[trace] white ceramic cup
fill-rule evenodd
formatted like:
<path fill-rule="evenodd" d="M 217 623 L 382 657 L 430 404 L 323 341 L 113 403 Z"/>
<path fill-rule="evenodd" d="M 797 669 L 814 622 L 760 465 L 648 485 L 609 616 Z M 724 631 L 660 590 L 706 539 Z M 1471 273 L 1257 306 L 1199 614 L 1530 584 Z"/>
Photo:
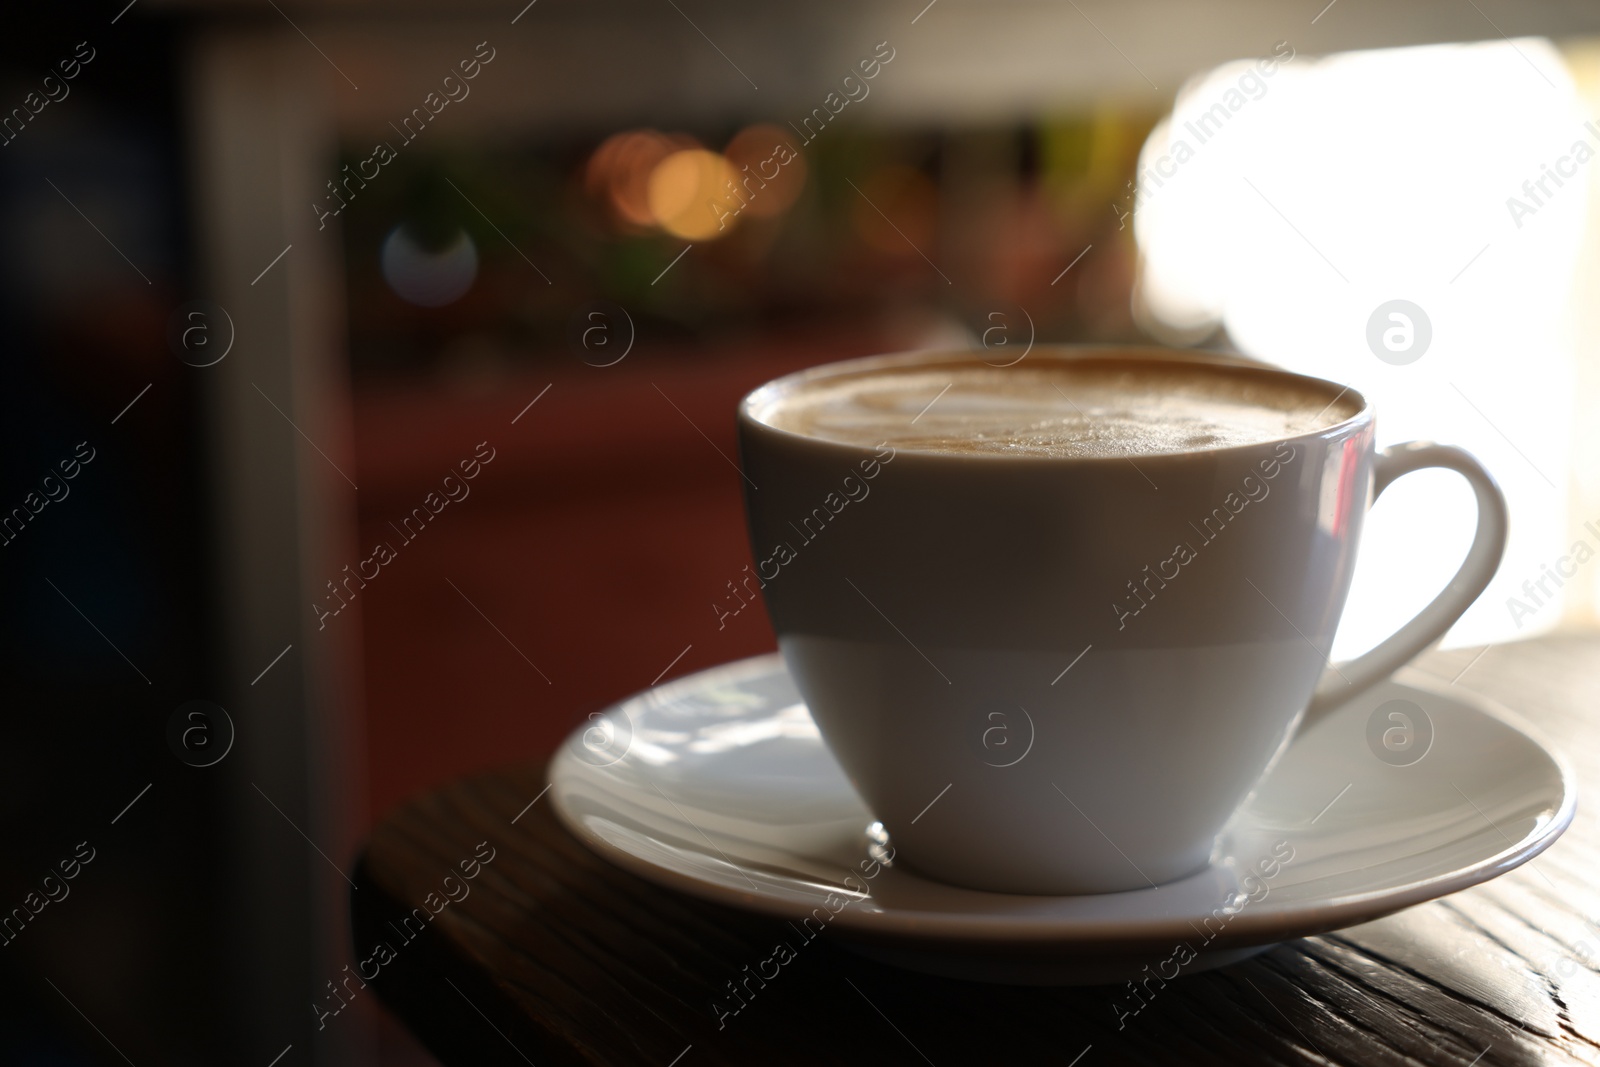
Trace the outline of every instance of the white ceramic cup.
<path fill-rule="evenodd" d="M 762 416 L 796 389 L 834 375 L 901 366 L 983 365 L 972 353 L 882 356 L 819 367 L 770 382 L 742 400 L 738 423 L 755 571 L 786 662 L 826 742 L 907 863 L 937 880 L 993 891 L 1060 895 L 1135 890 L 1182 877 L 1205 867 L 1222 827 L 1304 722 L 1380 681 L 1442 635 L 1484 589 L 1499 565 L 1507 530 L 1506 503 L 1487 470 L 1460 448 L 1413 442 L 1374 452 L 1374 412 L 1359 394 L 1332 383 L 1246 363 L 1168 350 L 1036 347 L 1027 360 L 1105 360 L 1292 386 L 1356 412 L 1335 424 L 1258 444 L 1127 458 L 1027 457 L 863 448 L 774 428 Z M 1371 500 L 1403 473 L 1440 466 L 1464 475 L 1477 497 L 1478 527 L 1465 562 L 1438 598 L 1375 649 L 1329 668 L 1327 655 L 1350 584 L 1362 522 Z"/>

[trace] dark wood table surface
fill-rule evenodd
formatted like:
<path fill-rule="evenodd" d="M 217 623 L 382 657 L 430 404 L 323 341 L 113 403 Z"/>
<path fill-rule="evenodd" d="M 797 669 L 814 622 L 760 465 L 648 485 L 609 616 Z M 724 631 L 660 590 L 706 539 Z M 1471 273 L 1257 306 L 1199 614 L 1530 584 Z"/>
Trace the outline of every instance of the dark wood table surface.
<path fill-rule="evenodd" d="M 721 1026 L 711 1006 L 746 965 L 765 958 L 786 925 L 657 888 L 593 855 L 558 824 L 546 799 L 542 764 L 483 773 L 415 798 L 378 826 L 366 846 L 352 900 L 357 959 L 388 1007 L 447 1065 L 602 1064 L 696 1067 L 739 1064 L 1164 1064 L 1600 1064 L 1600 868 L 1595 815 L 1583 803 L 1600 780 L 1600 636 L 1565 634 L 1515 644 L 1426 655 L 1418 665 L 1444 682 L 1493 697 L 1535 723 L 1566 754 L 1580 777 L 1579 814 L 1565 837 L 1533 862 L 1492 882 L 1364 925 L 1282 944 L 1244 963 L 1180 979 L 1119 1030 L 1112 987 L 1009 987 L 932 978 L 873 963 L 821 938 Z M 422 906 L 438 914 L 419 933 L 402 918 Z M 379 941 L 393 948 L 387 959 L 372 954 Z"/>

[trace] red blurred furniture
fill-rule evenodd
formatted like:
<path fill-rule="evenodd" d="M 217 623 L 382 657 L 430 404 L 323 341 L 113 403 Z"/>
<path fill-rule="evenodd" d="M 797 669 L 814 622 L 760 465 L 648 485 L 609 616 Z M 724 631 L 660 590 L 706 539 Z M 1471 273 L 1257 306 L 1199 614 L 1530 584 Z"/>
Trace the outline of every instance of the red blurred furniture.
<path fill-rule="evenodd" d="M 381 540 L 396 546 L 398 557 L 357 595 L 362 631 L 370 813 L 380 814 L 412 792 L 482 766 L 545 755 L 582 716 L 659 680 L 776 647 L 764 613 L 754 608 L 719 623 L 713 608 L 748 563 L 733 417 L 738 398 L 756 385 L 790 370 L 883 349 L 889 342 L 856 333 L 713 351 L 651 350 L 646 342 L 615 366 L 597 369 L 562 353 L 549 373 L 521 373 L 466 392 L 432 384 L 358 390 L 354 399 L 361 554 Z M 459 503 L 450 503 L 409 543 L 394 528 L 482 441 L 495 450 Z"/>

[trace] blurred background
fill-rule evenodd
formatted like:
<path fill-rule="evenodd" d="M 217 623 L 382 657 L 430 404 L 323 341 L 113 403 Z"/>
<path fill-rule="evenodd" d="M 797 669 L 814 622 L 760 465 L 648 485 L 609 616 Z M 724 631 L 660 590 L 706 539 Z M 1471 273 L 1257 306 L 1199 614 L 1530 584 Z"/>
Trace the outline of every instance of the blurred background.
<path fill-rule="evenodd" d="M 1468 446 L 1496 472 L 1512 502 L 1513 542 L 1500 577 L 1448 640 L 1471 647 L 1594 622 L 1600 541 L 1596 410 L 1600 389 L 1593 157 L 1600 151 L 1600 11 L 1579 5 L 1314 3 L 889 0 L 750 8 L 717 0 L 515 0 L 504 4 L 116 0 L 27 12 L 0 41 L 0 314 L 5 326 L 0 403 L 0 560 L 8 714 L 0 759 L 0 1062 L 26 1064 L 430 1064 L 367 994 L 332 1019 L 316 1013 L 350 962 L 346 883 L 366 828 L 407 795 L 481 766 L 540 759 L 592 711 L 662 679 L 774 647 L 762 612 L 718 613 L 748 556 L 731 415 L 743 392 L 791 369 L 889 349 L 971 346 L 1004 365 L 1037 343 L 1151 341 L 1237 352 L 1351 384 L 1377 401 L 1380 444 L 1426 436 Z M 1465 554 L 1471 494 L 1437 471 L 1408 479 L 1375 509 L 1336 657 L 1369 647 L 1434 594 Z"/>

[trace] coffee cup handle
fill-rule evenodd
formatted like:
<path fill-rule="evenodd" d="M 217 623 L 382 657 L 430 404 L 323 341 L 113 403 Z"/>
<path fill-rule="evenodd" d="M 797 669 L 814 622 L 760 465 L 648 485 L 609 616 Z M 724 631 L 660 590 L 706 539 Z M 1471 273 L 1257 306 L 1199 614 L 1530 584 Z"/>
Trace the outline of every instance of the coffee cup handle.
<path fill-rule="evenodd" d="M 1364 690 L 1384 680 L 1443 635 L 1487 587 L 1499 567 L 1507 540 L 1508 516 L 1506 500 L 1490 473 L 1469 453 L 1457 447 L 1424 442 L 1410 442 L 1381 450 L 1375 457 L 1373 499 L 1405 474 L 1434 466 L 1461 473 L 1475 492 L 1478 526 L 1465 559 L 1445 588 L 1411 620 L 1368 652 L 1346 663 L 1330 666 L 1320 680 L 1301 723 L 1302 729 Z"/>

